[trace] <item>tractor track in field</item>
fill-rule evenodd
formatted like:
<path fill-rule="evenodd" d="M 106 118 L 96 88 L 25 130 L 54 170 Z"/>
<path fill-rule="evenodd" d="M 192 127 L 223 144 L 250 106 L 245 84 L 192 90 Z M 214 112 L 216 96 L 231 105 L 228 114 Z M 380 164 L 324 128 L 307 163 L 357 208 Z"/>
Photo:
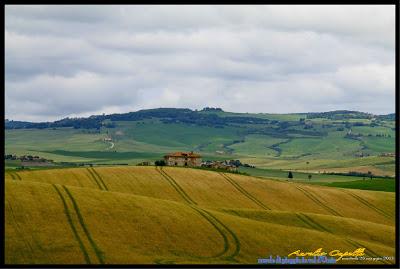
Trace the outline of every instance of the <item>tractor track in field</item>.
<path fill-rule="evenodd" d="M 163 178 L 167 180 L 170 184 L 187 203 L 190 204 L 197 205 L 197 203 L 193 200 L 190 197 L 181 187 L 178 183 L 161 168 L 156 167 L 156 169 L 163 177 Z"/>
<path fill-rule="evenodd" d="M 87 170 L 101 191 L 102 190 L 108 190 L 107 186 L 104 183 L 104 182 L 100 176 L 94 169 L 95 168 L 87 168 Z"/>
<path fill-rule="evenodd" d="M 87 170 L 89 173 L 91 177 L 95 182 L 97 186 L 98 186 L 100 190 L 104 190 L 103 189 L 99 182 L 98 182 L 96 177 L 93 173 L 88 167 Z"/>
<path fill-rule="evenodd" d="M 393 217 L 384 211 L 378 208 L 366 200 L 355 194 L 350 192 L 351 191 L 341 189 L 341 191 L 351 196 L 369 208 L 373 210 L 379 214 L 385 217 L 386 218 L 390 219 Z"/>
<path fill-rule="evenodd" d="M 365 248 L 365 252 L 366 254 L 369 253 L 368 255 L 371 257 L 375 256 L 376 257 L 383 257 L 383 255 L 380 255 L 373 251 L 363 246 L 358 242 L 354 240 L 347 238 L 344 240 L 349 243 L 351 245 L 357 248 Z M 385 264 L 391 264 L 390 262 L 385 260 L 380 260 Z"/>
<path fill-rule="evenodd" d="M 265 205 L 260 201 L 252 195 L 242 187 L 235 181 L 227 175 L 223 173 L 218 173 L 223 177 L 234 187 L 240 192 L 244 195 L 249 199 L 262 208 L 266 210 L 271 210 L 270 208 Z"/>
<path fill-rule="evenodd" d="M 307 191 L 304 189 L 298 186 L 296 186 L 297 189 L 301 191 L 304 195 L 317 204 L 325 209 L 331 213 L 336 216 L 343 216 L 336 211 L 330 207 L 326 205 L 318 199 L 316 195 L 311 193 L 312 192 Z"/>
<path fill-rule="evenodd" d="M 22 180 L 21 176 L 17 173 L 15 173 L 15 176 L 18 178 L 16 179 Z"/>
<path fill-rule="evenodd" d="M 106 191 L 108 191 L 108 188 L 104 182 L 103 179 L 99 174 L 94 168 L 91 168 L 93 172 L 97 177 L 97 178 L 101 183 Z"/>
<path fill-rule="evenodd" d="M 10 172 L 10 175 L 13 180 L 22 180 L 21 176 L 14 172 Z"/>
<path fill-rule="evenodd" d="M 13 173 L 9 173 L 12 179 L 13 180 L 17 180 L 14 174 Z"/>
<path fill-rule="evenodd" d="M 169 183 L 177 192 L 189 206 L 201 216 L 214 227 L 216 231 L 220 234 L 223 239 L 224 243 L 223 249 L 221 252 L 214 255 L 210 257 L 198 256 L 192 255 L 192 257 L 200 259 L 221 258 L 231 261 L 236 261 L 234 256 L 237 256 L 240 251 L 240 242 L 236 234 L 222 222 L 216 217 L 208 211 L 204 209 L 197 207 L 197 203 L 185 192 L 179 184 L 160 167 L 156 167 L 156 171 L 159 172 L 162 177 L 169 182 Z"/>
<path fill-rule="evenodd" d="M 79 208 L 77 203 L 72 194 L 66 186 L 62 186 L 67 198 L 69 199 L 72 204 L 73 208 L 74 209 L 70 210 L 66 201 L 66 198 L 54 183 L 53 186 L 57 192 L 61 199 L 64 207 L 64 210 L 71 228 L 73 232 L 74 236 L 78 242 L 85 259 L 86 263 L 90 264 L 92 263 L 88 253 L 88 251 L 84 244 L 82 239 L 79 235 L 78 230 L 74 223 L 72 219 L 72 212 L 73 210 L 78 220 L 78 223 L 82 230 L 87 240 L 97 259 L 99 264 L 104 264 L 104 260 L 103 253 L 94 241 L 87 227 Z"/>
<path fill-rule="evenodd" d="M 318 223 L 308 216 L 302 213 L 296 213 L 296 216 L 302 221 L 310 227 L 314 229 L 334 235 L 336 235 L 320 224 Z M 347 238 L 343 238 L 346 242 L 353 246 L 357 248 L 364 248 L 361 244 L 354 240 L 346 237 Z M 366 248 L 366 253 L 369 253 L 370 256 L 381 257 L 383 257 L 382 256 L 371 250 Z M 389 263 L 384 260 L 381 262 L 385 263 Z"/>
<path fill-rule="evenodd" d="M 78 216 L 79 222 L 84 231 L 85 234 L 90 243 L 90 244 L 95 252 L 100 264 L 104 264 L 104 260 L 102 252 L 94 241 L 85 223 L 82 215 L 76 201 L 75 200 L 71 193 L 66 186 L 63 186 L 64 189 L 70 199 L 73 204 L 74 209 L 77 216 Z"/>
<path fill-rule="evenodd" d="M 330 231 L 326 228 L 308 216 L 302 213 L 296 213 L 296 215 L 302 222 L 306 224 L 310 227 L 316 230 L 322 231 L 324 232 L 333 233 Z"/>
<path fill-rule="evenodd" d="M 91 264 L 90 258 L 84 245 L 82 240 L 79 235 L 77 230 L 74 224 L 71 216 L 71 212 L 70 212 L 65 199 L 61 192 L 56 186 L 57 185 L 53 184 L 52 185 L 58 194 L 62 202 L 64 209 L 65 214 L 67 218 L 67 220 L 70 226 L 74 236 L 78 243 L 85 260 L 85 261 L 87 264 Z"/>

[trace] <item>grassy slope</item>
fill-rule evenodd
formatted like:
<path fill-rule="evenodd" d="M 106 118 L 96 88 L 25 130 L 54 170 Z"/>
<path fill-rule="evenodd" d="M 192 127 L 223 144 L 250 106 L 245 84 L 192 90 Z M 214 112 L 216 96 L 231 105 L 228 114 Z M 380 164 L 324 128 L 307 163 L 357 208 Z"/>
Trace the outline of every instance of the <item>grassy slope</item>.
<path fill-rule="evenodd" d="M 277 181 L 230 174 L 222 175 L 214 172 L 180 168 L 164 168 L 161 172 L 153 167 L 104 167 L 92 169 L 57 169 L 6 173 L 6 263 L 196 263 L 256 263 L 257 259 L 271 255 L 285 255 L 297 249 L 312 250 L 317 248 L 351 250 L 355 248 L 354 244 L 367 247 L 369 255 L 394 256 L 394 193 L 340 189 Z"/>
<path fill-rule="evenodd" d="M 108 129 L 102 128 L 100 133 L 90 133 L 86 130 L 66 128 L 40 130 L 36 129 L 24 130 L 6 130 L 5 149 L 6 153 L 19 155 L 28 154 L 37 155 L 58 161 L 105 163 L 125 163 L 134 164 L 142 161 L 159 159 L 166 152 L 182 150 L 193 150 L 201 152 L 208 159 L 219 157 L 226 159 L 237 159 L 254 164 L 262 168 L 295 169 L 301 170 L 312 169 L 316 171 L 328 168 L 345 170 L 339 172 L 368 170 L 378 175 L 394 175 L 394 158 L 391 158 L 392 163 L 381 164 L 381 160 L 376 156 L 383 152 L 394 152 L 395 135 L 392 121 L 379 122 L 380 126 L 373 127 L 367 126 L 358 126 L 352 127 L 352 132 L 362 134 L 359 140 L 345 138 L 348 128 L 338 131 L 338 127 L 344 127 L 344 120 L 312 119 L 306 122 L 313 122 L 313 128 L 305 131 L 303 125 L 299 125 L 299 119 L 305 115 L 295 114 L 261 114 L 218 112 L 214 114 L 224 117 L 228 116 L 255 117 L 273 120 L 285 121 L 293 126 L 288 129 L 304 132 L 328 133 L 328 135 L 313 136 L 292 133 L 287 130 L 277 130 L 275 125 L 245 124 L 219 128 L 181 124 L 164 124 L 158 120 L 152 119 L 130 122 L 116 122 L 116 128 Z M 110 148 L 111 144 L 102 140 L 108 133 L 113 137 L 114 148 Z M 374 156 L 366 158 L 355 158 L 354 154 L 361 151 Z M 352 119 L 347 122 L 363 122 L 370 124 L 371 120 Z M 280 153 L 268 147 L 281 142 L 278 146 Z M 247 135 L 246 131 L 250 129 L 260 133 Z M 261 135 L 265 131 L 271 131 L 274 135 Z M 391 135 L 391 137 L 375 137 L 379 134 Z M 313 164 L 305 165 L 305 161 L 310 160 Z M 225 152 L 221 157 L 217 152 Z M 244 143 L 236 143 L 243 139 Z"/>
<path fill-rule="evenodd" d="M 322 185 L 336 187 L 349 188 L 371 190 L 384 191 L 391 192 L 395 192 L 395 178 L 389 178 L 385 179 L 372 177 L 374 178 L 371 181 L 369 177 L 348 176 L 336 175 L 324 174 L 320 174 L 312 172 L 299 172 L 295 171 L 297 172 L 292 172 L 293 177 L 290 181 Z M 271 178 L 283 180 L 288 180 L 288 171 L 273 169 L 266 169 L 254 168 L 240 167 L 239 171 L 246 173 L 252 176 L 267 178 Z M 307 177 L 311 174 L 311 180 Z"/>
<path fill-rule="evenodd" d="M 395 192 L 395 180 L 393 179 L 367 179 L 363 180 L 358 180 L 343 182 L 335 182 L 325 183 L 324 185 L 333 187 L 348 188 L 355 189 L 374 190 L 390 192 Z"/>

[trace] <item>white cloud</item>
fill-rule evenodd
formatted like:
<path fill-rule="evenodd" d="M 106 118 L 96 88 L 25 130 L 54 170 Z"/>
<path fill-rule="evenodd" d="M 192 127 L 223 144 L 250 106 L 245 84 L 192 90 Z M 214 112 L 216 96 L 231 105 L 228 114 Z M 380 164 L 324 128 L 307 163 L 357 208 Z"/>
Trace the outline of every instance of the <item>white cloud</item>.
<path fill-rule="evenodd" d="M 294 112 L 323 111 L 335 109 L 353 109 L 377 113 L 390 113 L 394 111 L 394 6 L 158 6 L 10 6 L 6 7 L 5 43 L 6 67 L 6 117 L 21 120 L 46 120 L 69 116 L 85 116 L 96 113 L 118 113 L 145 108 L 162 107 L 178 107 L 201 108 L 205 106 L 218 106 L 230 111 L 253 112 Z"/>

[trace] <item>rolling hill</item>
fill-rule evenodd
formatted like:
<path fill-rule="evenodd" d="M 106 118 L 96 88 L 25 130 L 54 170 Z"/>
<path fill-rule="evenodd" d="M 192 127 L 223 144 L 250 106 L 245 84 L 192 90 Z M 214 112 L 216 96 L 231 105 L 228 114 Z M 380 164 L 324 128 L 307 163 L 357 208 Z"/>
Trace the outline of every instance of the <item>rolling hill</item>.
<path fill-rule="evenodd" d="M 395 153 L 395 127 L 394 114 L 386 115 L 376 115 L 353 111 L 337 111 L 318 113 L 278 114 L 257 113 L 259 114 L 226 112 L 216 108 L 208 108 L 198 111 L 187 109 L 159 108 L 121 114 L 99 115 L 86 118 L 67 118 L 53 122 L 34 123 L 5 120 L 5 153 L 13 155 L 36 155 L 59 162 L 105 164 L 136 164 L 143 161 L 154 161 L 161 158 L 167 152 L 192 150 L 200 153 L 204 159 L 238 159 L 245 163 L 253 164 L 259 168 L 306 171 L 311 173 L 328 172 L 356 172 L 365 173 L 369 171 L 378 176 L 395 176 L 395 158 L 381 155 L 387 153 Z M 6 162 L 7 167 L 16 167 L 15 163 Z M 104 139 L 110 138 L 111 142 Z"/>
<path fill-rule="evenodd" d="M 198 264 L 241 263 L 256 264 L 258 259 L 276 255 L 285 256 L 296 250 L 313 251 L 319 248 L 330 250 L 352 251 L 360 247 L 365 247 L 367 257 L 395 256 L 395 193 L 324 187 L 301 183 L 258 178 L 230 173 L 220 173 L 190 168 L 122 166 L 114 167 L 69 168 L 25 171 L 7 170 L 5 176 L 5 204 L 6 222 L 5 255 L 7 264 L 121 264 L 128 263 L 151 264 Z M 395 261 L 364 261 L 368 263 L 392 263 Z M 337 263 L 360 263 L 342 260 Z"/>

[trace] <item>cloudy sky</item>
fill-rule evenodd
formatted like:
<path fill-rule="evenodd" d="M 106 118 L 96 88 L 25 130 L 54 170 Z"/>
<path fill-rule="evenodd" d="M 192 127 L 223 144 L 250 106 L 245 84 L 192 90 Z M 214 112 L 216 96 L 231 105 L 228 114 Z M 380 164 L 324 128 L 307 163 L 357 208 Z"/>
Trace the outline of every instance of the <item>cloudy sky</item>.
<path fill-rule="evenodd" d="M 162 6 L 7 6 L 5 11 L 5 102 L 6 118 L 17 120 L 43 121 L 58 119 L 69 116 L 85 116 L 104 113 L 118 113 L 158 107 L 180 107 L 200 109 L 206 106 L 220 107 L 227 111 L 279 113 L 326 111 L 339 109 L 356 110 L 381 114 L 395 112 L 395 6 Z"/>

